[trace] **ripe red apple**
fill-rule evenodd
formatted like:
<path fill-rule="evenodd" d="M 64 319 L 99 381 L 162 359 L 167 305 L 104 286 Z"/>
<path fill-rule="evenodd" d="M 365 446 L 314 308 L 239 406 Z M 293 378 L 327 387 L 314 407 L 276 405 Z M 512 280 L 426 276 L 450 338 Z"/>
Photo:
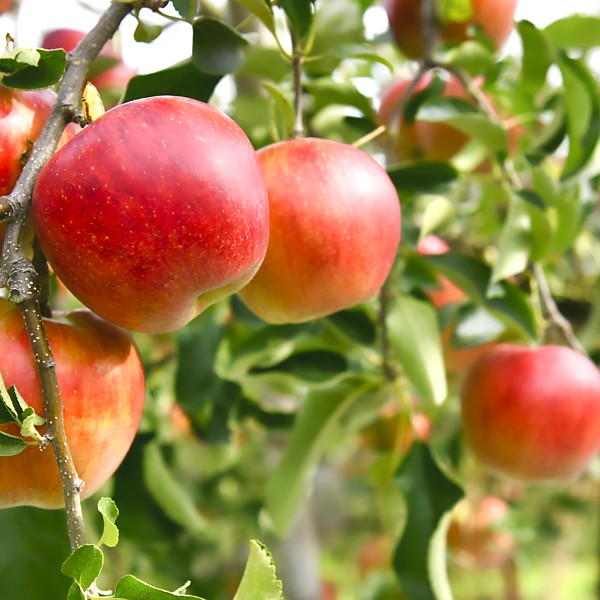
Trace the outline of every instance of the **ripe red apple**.
<path fill-rule="evenodd" d="M 466 568 L 477 569 L 502 568 L 513 558 L 516 548 L 516 542 L 514 536 L 509 532 L 501 528 L 502 521 L 508 516 L 509 508 L 505 501 L 495 496 L 485 496 L 476 500 L 468 498 L 463 499 L 454 509 L 452 520 L 447 531 L 447 543 L 454 559 L 459 565 Z"/>
<path fill-rule="evenodd" d="M 367 300 L 377 292 L 385 281 L 395 258 L 400 238 L 400 205 L 396 190 L 384 169 L 365 152 L 346 144 L 322 139 L 306 138 L 277 143 L 261 149 L 258 154 L 268 193 L 270 208 L 270 239 L 265 260 L 255 277 L 238 293 L 249 309 L 262 319 L 270 323 L 302 322 L 324 316 Z"/>
<path fill-rule="evenodd" d="M 474 453 L 481 462 L 496 471 L 525 482 L 546 480 L 573 481 L 600 450 L 600 373 L 595 365 L 587 358 L 566 347 L 549 345 L 532 348 L 509 344 L 498 344 L 487 352 L 474 364 L 465 381 L 462 393 L 462 415 L 464 436 Z"/>
<path fill-rule="evenodd" d="M 32 207 L 34 222 L 42 248 L 58 277 L 79 300 L 107 320 L 132 330 L 159 333 L 179 329 L 211 304 L 237 291 L 255 274 L 265 254 L 268 237 L 268 200 L 254 148 L 240 127 L 227 116 L 207 104 L 186 98 L 165 96 L 138 100 L 113 108 L 82 131 L 51 159 L 37 178 Z"/>
<path fill-rule="evenodd" d="M 461 22 L 443 22 L 439 24 L 438 31 L 441 40 L 445 42 L 460 42 L 466 40 L 469 36 L 469 28 L 473 26 L 480 26 L 485 34 L 492 40 L 496 48 L 500 48 L 508 37 L 513 27 L 514 15 L 518 0 L 471 0 L 472 14 L 468 20 Z M 417 59 L 422 58 L 425 50 L 422 30 L 421 11 L 421 0 L 388 0 L 386 6 L 391 30 L 398 47 L 408 58 Z"/>
<path fill-rule="evenodd" d="M 79 476 L 85 483 L 83 497 L 90 496 L 108 480 L 121 462 L 133 441 L 141 416 L 144 400 L 144 374 L 137 351 L 129 335 L 86 310 L 75 310 L 44 320 L 49 340 L 55 356 L 57 376 L 63 404 L 67 438 Z M 44 508 L 57 508 L 64 505 L 58 470 L 50 447 L 41 452 L 37 446 L 30 446 L 17 456 L 0 457 L 0 508 L 22 505 L 29 505 Z M 4 299 L 0 299 L 0 371 L 7 387 L 13 384 L 38 415 L 44 416 L 41 388 L 29 339 L 19 309 Z M 10 424 L 0 427 L 2 431 L 18 436 L 18 426 Z"/>
<path fill-rule="evenodd" d="M 22 91 L 6 87 L 0 85 L 0 163 L 0 195 L 7 195 L 12 191 L 26 161 L 32 146 L 49 116 L 56 100 L 56 93 L 50 89 L 27 91 Z M 69 125 L 65 130 L 59 143 L 59 148 L 75 135 L 79 128 L 74 125 Z M 0 245 L 4 237 L 7 225 L 0 222 Z"/>
<path fill-rule="evenodd" d="M 449 304 L 459 302 L 465 298 L 465 293 L 447 278 L 440 275 L 438 278 L 438 287 L 436 288 L 427 290 L 427 294 L 434 306 L 439 309 Z M 438 236 L 434 235 L 430 235 L 421 239 L 417 246 L 418 253 L 422 255 L 437 255 L 444 254 L 450 251 L 450 247 L 447 242 Z"/>

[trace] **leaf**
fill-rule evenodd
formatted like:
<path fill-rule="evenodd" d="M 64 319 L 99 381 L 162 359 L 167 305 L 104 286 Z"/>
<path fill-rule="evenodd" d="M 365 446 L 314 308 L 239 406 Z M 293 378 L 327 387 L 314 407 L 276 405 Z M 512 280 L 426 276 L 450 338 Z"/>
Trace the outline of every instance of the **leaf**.
<path fill-rule="evenodd" d="M 435 0 L 436 6 L 436 14 L 441 22 L 461 22 L 470 19 L 473 15 L 471 0 Z"/>
<path fill-rule="evenodd" d="M 340 82 L 327 78 L 320 79 L 306 82 L 305 87 L 307 93 L 311 95 L 315 104 L 315 113 L 333 104 L 338 104 L 344 106 L 351 106 L 361 111 L 364 115 L 373 117 L 373 108 L 370 99 L 366 97 L 350 82 Z"/>
<path fill-rule="evenodd" d="M 471 299 L 489 310 L 506 324 L 515 328 L 523 335 L 530 340 L 538 340 L 537 325 L 529 299 L 519 288 L 507 281 L 502 281 L 490 287 L 491 270 L 488 265 L 474 258 L 451 251 L 444 254 L 426 256 L 422 258 L 466 292 Z"/>
<path fill-rule="evenodd" d="M 221 77 L 201 72 L 189 60 L 178 65 L 153 73 L 135 76 L 129 81 L 124 97 L 123 102 L 127 102 L 139 98 L 151 97 L 160 94 L 164 94 L 188 97 L 205 102 L 209 100 Z"/>
<path fill-rule="evenodd" d="M 18 403 L 15 406 L 14 399 L 18 401 L 20 395 L 17 396 L 10 394 L 5 385 L 2 375 L 0 374 L 0 424 L 11 423 L 21 424 L 20 416 L 27 405 Z M 12 389 L 15 386 L 11 386 Z"/>
<path fill-rule="evenodd" d="M 67 600 L 86 600 L 85 592 L 84 591 L 78 582 L 74 581 L 70 587 L 67 596 Z"/>
<path fill-rule="evenodd" d="M 250 12 L 260 19 L 263 24 L 267 27 L 267 29 L 273 33 L 275 32 L 275 28 L 273 12 L 270 2 L 267 0 L 234 0 L 244 7 Z"/>
<path fill-rule="evenodd" d="M 438 191 L 447 187 L 458 179 L 458 171 L 450 164 L 443 162 L 430 162 L 420 161 L 412 163 L 406 163 L 388 170 L 388 174 L 398 191 L 403 192 L 417 192 L 422 193 Z"/>
<path fill-rule="evenodd" d="M 131 575 L 126 575 L 118 581 L 114 593 L 115 599 L 122 600 L 167 600 L 174 599 L 203 600 L 201 597 L 184 594 L 181 594 L 160 589 L 150 585 Z"/>
<path fill-rule="evenodd" d="M 42 442 L 42 436 L 36 428 L 45 424 L 46 420 L 34 413 L 33 408 L 29 407 L 23 412 L 23 421 L 21 427 L 20 433 L 22 437 L 29 437 Z"/>
<path fill-rule="evenodd" d="M 523 50 L 523 55 L 521 63 L 521 85 L 533 94 L 541 89 L 546 80 L 547 73 L 553 61 L 552 50 L 550 44 L 546 35 L 535 27 L 530 21 L 522 21 L 517 24 L 517 30 L 521 38 Z"/>
<path fill-rule="evenodd" d="M 0 70 L 7 73 L 2 79 L 2 85 L 17 89 L 41 89 L 52 86 L 62 78 L 67 64 L 65 51 L 61 49 L 49 50 L 38 49 L 30 51 L 19 51 L 12 68 L 9 68 L 7 62 L 0 58 Z M 37 60 L 33 59 L 32 51 L 39 55 Z"/>
<path fill-rule="evenodd" d="M 93 582 L 97 579 L 102 570 L 104 562 L 104 557 L 102 551 L 93 544 L 86 544 L 75 549 L 63 563 L 60 572 L 78 582 L 83 590 L 88 589 Z"/>
<path fill-rule="evenodd" d="M 163 27 L 159 25 L 154 25 L 148 24 L 138 19 L 138 23 L 134 32 L 134 38 L 136 42 L 149 43 L 153 41 L 159 37 L 163 30 Z"/>
<path fill-rule="evenodd" d="M 28 445 L 26 441 L 19 437 L 14 436 L 1 431 L 0 432 L 0 457 L 8 457 L 20 454 Z"/>
<path fill-rule="evenodd" d="M 251 540 L 250 545 L 250 553 L 239 588 L 236 593 L 234 600 L 284 600 L 282 583 L 277 577 L 275 567 L 272 556 L 265 546 L 256 540 Z"/>
<path fill-rule="evenodd" d="M 315 0 L 279 0 L 278 5 L 283 9 L 298 37 L 303 38 L 309 31 L 312 24 L 314 12 L 314 6 Z"/>
<path fill-rule="evenodd" d="M 527 268 L 531 249 L 531 221 L 530 214 L 525 204 L 518 196 L 511 194 L 509 201 L 508 213 L 501 231 L 498 243 L 498 255 L 494 262 L 490 282 L 492 284 L 522 272 Z"/>
<path fill-rule="evenodd" d="M 600 17 L 590 15 L 574 14 L 569 16 L 555 21 L 548 25 L 544 31 L 547 37 L 556 48 L 564 49 L 591 50 L 600 46 Z"/>
<path fill-rule="evenodd" d="M 102 516 L 103 520 L 103 531 L 100 539 L 97 544 L 97 546 L 105 545 L 109 547 L 114 547 L 118 544 L 119 538 L 119 531 L 115 523 L 119 515 L 119 511 L 115 503 L 112 498 L 104 497 L 98 501 L 98 510 Z"/>
<path fill-rule="evenodd" d="M 296 420 L 289 440 L 279 463 L 271 474 L 265 488 L 264 497 L 265 508 L 278 534 L 284 536 L 292 526 L 298 508 L 304 497 L 314 470 L 326 450 L 332 431 L 336 426 L 340 417 L 350 405 L 373 388 L 374 382 L 356 374 L 350 373 L 333 380 L 329 386 L 313 389 L 309 392 Z"/>
<path fill-rule="evenodd" d="M 196 16 L 198 12 L 199 6 L 199 0 L 172 0 L 172 4 L 181 17 L 185 20 L 192 23 Z"/>
<path fill-rule="evenodd" d="M 164 458 L 158 442 L 151 442 L 145 445 L 143 452 L 143 475 L 146 488 L 154 500 L 160 507 L 165 515 L 188 531 L 196 534 L 205 533 L 208 527 L 188 493 L 170 470 Z"/>
<path fill-rule="evenodd" d="M 464 495 L 463 490 L 453 481 L 448 478 L 435 462 L 427 445 L 415 441 L 395 474 L 395 482 L 402 492 L 406 503 L 407 515 L 406 525 L 394 553 L 393 564 L 404 591 L 411 600 L 448 600 L 452 598 L 449 585 L 445 562 L 445 531 L 448 521 L 446 516 L 452 508 Z"/>
<path fill-rule="evenodd" d="M 407 376 L 417 390 L 419 394 L 436 404 L 441 404 L 447 396 L 447 389 L 444 362 L 442 353 L 437 315 L 434 308 L 427 302 L 419 300 L 407 295 L 400 295 L 395 297 L 387 316 L 387 323 L 390 345 L 401 364 Z"/>
<path fill-rule="evenodd" d="M 284 137 L 287 138 L 294 127 L 295 113 L 293 105 L 291 101 L 283 92 L 279 87 L 268 82 L 262 82 L 261 85 L 268 93 L 271 98 L 276 109 L 277 115 L 280 119 L 275 119 L 279 122 L 281 119 Z"/>
<path fill-rule="evenodd" d="M 456 214 L 456 208 L 454 204 L 445 196 L 425 196 L 429 200 L 423 212 L 421 228 L 419 234 L 420 239 L 434 232 L 446 224 L 451 222 L 454 218 Z"/>
<path fill-rule="evenodd" d="M 480 112 L 465 100 L 452 97 L 430 98 L 424 102 L 417 114 L 417 118 L 422 121 L 444 123 L 457 129 L 483 144 L 487 149 L 493 152 L 506 152 L 508 139 L 505 129 L 498 123 L 492 121 L 484 114 Z"/>
<path fill-rule="evenodd" d="M 436 58 L 439 54 L 439 62 L 445 66 L 467 72 L 472 76 L 476 76 L 484 73 L 492 67 L 495 61 L 495 56 L 490 48 L 476 40 L 467 40 L 460 44 L 441 50 L 436 53 Z"/>
<path fill-rule="evenodd" d="M 247 45 L 247 41 L 233 29 L 220 20 L 208 17 L 203 17 L 193 22 L 193 42 L 192 61 L 196 68 L 205 73 L 212 75 L 223 75 L 234 72 L 244 63 L 244 50 Z"/>
<path fill-rule="evenodd" d="M 596 81 L 583 62 L 569 57 L 565 53 L 560 53 L 558 64 L 562 73 L 564 94 L 567 114 L 567 129 L 569 140 L 569 149 L 562 176 L 563 180 L 578 173 L 588 162 L 594 153 L 600 134 L 600 100 L 598 94 Z"/>

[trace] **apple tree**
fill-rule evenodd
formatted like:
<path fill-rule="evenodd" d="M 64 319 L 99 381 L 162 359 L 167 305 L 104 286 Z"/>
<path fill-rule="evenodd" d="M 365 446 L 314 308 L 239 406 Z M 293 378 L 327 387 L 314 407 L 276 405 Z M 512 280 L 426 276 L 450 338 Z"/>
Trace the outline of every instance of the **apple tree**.
<path fill-rule="evenodd" d="M 37 19 L 30 2 L 0 4 L 9 31 L 0 64 L 0 211 L 2 246 L 0 261 L 0 589 L 7 598 L 231 599 L 346 600 L 595 597 L 599 540 L 588 532 L 597 519 L 600 436 L 600 256 L 598 204 L 600 101 L 595 53 L 600 45 L 600 5 L 596 15 L 568 15 L 543 28 L 518 16 L 518 0 L 99 0 L 94 28 L 40 31 L 39 48 L 21 47 L 15 25 Z M 189 58 L 141 75 L 124 63 L 118 42 L 154 48 L 176 28 L 191 50 Z"/>

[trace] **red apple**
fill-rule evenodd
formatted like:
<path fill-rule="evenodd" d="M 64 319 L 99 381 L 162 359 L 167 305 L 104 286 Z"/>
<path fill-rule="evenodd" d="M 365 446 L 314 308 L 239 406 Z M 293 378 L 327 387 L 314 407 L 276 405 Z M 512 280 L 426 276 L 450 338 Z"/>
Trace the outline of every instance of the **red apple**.
<path fill-rule="evenodd" d="M 56 100 L 56 93 L 50 89 L 27 91 L 22 91 L 6 87 L 0 85 L 0 195 L 7 195 L 12 191 L 26 161 L 32 146 L 49 116 Z M 59 143 L 59 148 L 73 137 L 79 128 L 71 124 L 65 130 Z M 0 245 L 3 239 L 7 224 L 0 223 Z"/>
<path fill-rule="evenodd" d="M 0 0 L 0 14 L 3 14 L 13 9 L 16 3 L 16 0 Z"/>
<path fill-rule="evenodd" d="M 573 481 L 600 450 L 600 373 L 595 365 L 587 358 L 566 347 L 549 345 L 532 348 L 509 344 L 498 344 L 487 352 L 474 364 L 465 381 L 462 393 L 462 415 L 464 436 L 474 453 L 481 462 L 496 471 L 525 482 L 546 480 Z"/>
<path fill-rule="evenodd" d="M 508 531 L 502 529 L 501 524 L 509 512 L 509 508 L 505 501 L 495 496 L 485 496 L 477 500 L 465 498 L 454 508 L 452 521 L 449 526 L 447 534 L 447 543 L 455 561 L 462 567 L 474 569 L 502 568 L 513 558 L 516 548 L 516 542 L 514 536 Z"/>
<path fill-rule="evenodd" d="M 438 287 L 427 290 L 427 294 L 434 306 L 439 309 L 449 304 L 459 302 L 465 298 L 465 293 L 447 278 L 440 275 L 438 278 Z M 450 248 L 446 241 L 439 237 L 434 235 L 430 235 L 421 239 L 417 246 L 418 253 L 422 255 L 439 255 L 449 252 Z"/>
<path fill-rule="evenodd" d="M 83 497 L 90 496 L 108 480 L 121 462 L 133 441 L 141 416 L 144 400 L 144 374 L 137 351 L 129 335 L 86 310 L 75 310 L 44 320 L 49 340 L 55 356 L 57 376 L 63 404 L 67 438 L 79 476 L 85 482 Z M 23 505 L 51 508 L 63 507 L 63 497 L 58 471 L 52 451 L 48 446 L 42 453 L 37 446 L 30 446 L 17 456 L 0 458 L 0 508 Z M 14 384 L 25 400 L 40 415 L 44 415 L 41 388 L 29 340 L 19 309 L 4 299 L 0 299 L 0 371 L 7 387 Z M 0 426 L 2 431 L 18 436 L 18 426 L 10 424 Z"/>
<path fill-rule="evenodd" d="M 324 316 L 367 300 L 377 292 L 385 281 L 395 258 L 400 238 L 400 206 L 396 190 L 384 169 L 365 152 L 346 144 L 322 139 L 306 138 L 277 143 L 261 149 L 258 154 L 268 193 L 270 208 L 270 239 L 265 260 L 255 277 L 239 294 L 249 309 L 262 319 L 270 323 L 302 322 Z"/>
<path fill-rule="evenodd" d="M 500 48 L 508 37 L 513 27 L 514 15 L 518 0 L 471 0 L 472 14 L 470 18 L 462 22 L 443 22 L 439 24 L 438 31 L 441 40 L 445 42 L 461 42 L 468 38 L 469 28 L 475 25 L 481 27 L 483 31 L 493 42 L 496 48 Z M 398 47 L 408 58 L 417 59 L 422 58 L 425 50 L 422 31 L 421 10 L 421 0 L 388 0 L 386 6 L 391 30 Z"/>
<path fill-rule="evenodd" d="M 268 237 L 268 201 L 256 154 L 241 127 L 215 108 L 192 99 L 166 96 L 138 100 L 113 108 L 82 131 L 50 160 L 37 178 L 32 206 L 35 228 L 44 251 L 58 277 L 79 300 L 107 320 L 132 330 L 159 333 L 179 329 L 210 305 L 244 286 L 257 270 L 265 254 Z"/>
<path fill-rule="evenodd" d="M 86 32 L 80 30 L 64 28 L 60 28 L 47 32 L 43 38 L 40 46 L 45 49 L 62 49 L 66 52 L 72 52 L 86 35 Z M 100 52 L 100 56 L 111 58 L 117 61 L 121 61 L 121 56 L 112 43 L 105 44 Z"/>

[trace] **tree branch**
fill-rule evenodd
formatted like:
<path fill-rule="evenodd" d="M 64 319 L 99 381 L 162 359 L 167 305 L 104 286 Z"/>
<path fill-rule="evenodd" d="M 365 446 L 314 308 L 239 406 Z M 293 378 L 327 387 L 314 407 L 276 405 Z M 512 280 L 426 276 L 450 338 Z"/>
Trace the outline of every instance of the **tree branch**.
<path fill-rule="evenodd" d="M 73 549 L 85 543 L 86 535 L 81 506 L 80 492 L 85 483 L 78 476 L 68 445 L 64 427 L 63 410 L 57 381 L 55 363 L 49 344 L 40 310 L 40 288 L 38 275 L 32 263 L 25 255 L 22 245 L 23 233 L 35 182 L 39 173 L 54 153 L 63 130 L 69 122 L 76 119 L 80 110 L 81 94 L 90 64 L 104 45 L 116 32 L 125 16 L 135 8 L 131 3 L 114 2 L 101 16 L 97 24 L 73 52 L 69 54 L 65 74 L 58 92 L 57 100 L 49 118 L 33 146 L 30 156 L 11 194 L 0 199 L 0 218 L 9 222 L 0 260 L 0 285 L 9 287 L 9 299 L 17 304 L 21 310 L 31 343 L 42 386 L 42 391 L 47 424 L 47 435 L 56 458 L 64 496 L 70 545 Z M 135 9 L 152 4 L 166 5 L 165 0 L 136 3 Z"/>

